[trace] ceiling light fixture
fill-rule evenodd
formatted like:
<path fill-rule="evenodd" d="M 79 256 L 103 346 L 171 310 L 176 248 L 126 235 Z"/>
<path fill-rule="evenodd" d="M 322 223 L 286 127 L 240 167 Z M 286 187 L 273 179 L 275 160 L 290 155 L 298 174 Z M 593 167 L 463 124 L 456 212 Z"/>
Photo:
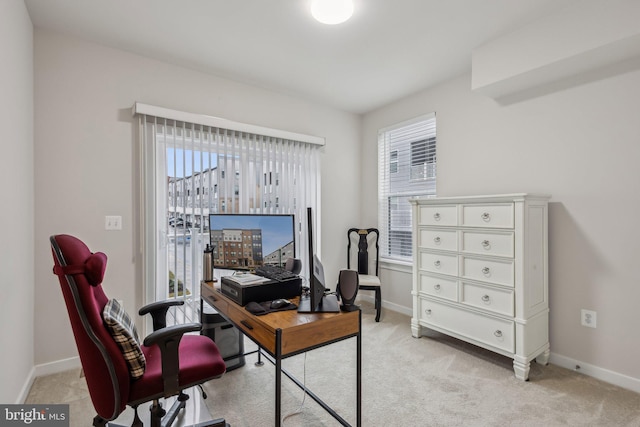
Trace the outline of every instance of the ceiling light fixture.
<path fill-rule="evenodd" d="M 315 19 L 322 23 L 332 25 L 339 24 L 349 19 L 352 15 L 354 10 L 353 1 L 351 0 L 312 0 L 311 5 L 311 13 Z"/>

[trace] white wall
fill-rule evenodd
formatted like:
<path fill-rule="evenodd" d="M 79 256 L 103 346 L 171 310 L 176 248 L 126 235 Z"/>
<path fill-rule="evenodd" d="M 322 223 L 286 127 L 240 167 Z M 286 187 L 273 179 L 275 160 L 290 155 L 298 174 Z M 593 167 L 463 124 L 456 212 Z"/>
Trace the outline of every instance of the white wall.
<path fill-rule="evenodd" d="M 0 342 L 3 349 L 0 353 L 0 403 L 20 403 L 28 391 L 34 358 L 33 315 L 34 275 L 33 271 L 34 239 L 33 227 L 34 215 L 33 94 L 33 28 L 25 6 L 22 0 L 2 0 L 0 4 L 0 51 L 1 55 L 0 78 L 0 144 L 3 159 L 0 171 L 0 180 L 3 184 L 2 207 L 0 211 L 0 223 L 2 227 L 2 252 L 0 258 L 0 269 L 2 276 L 0 283 Z"/>
<path fill-rule="evenodd" d="M 640 274 L 637 264 L 640 253 L 640 229 L 637 225 L 640 208 L 640 167 L 640 71 L 635 70 L 503 106 L 488 98 L 471 92 L 471 75 L 467 74 L 366 115 L 363 124 L 363 193 L 376 194 L 376 157 L 377 129 L 434 110 L 437 115 L 438 157 L 438 195 L 443 196 L 535 192 L 551 194 L 550 215 L 550 334 L 552 359 L 570 365 L 574 360 L 592 368 L 604 377 L 609 370 L 617 382 L 640 390 L 640 343 L 637 339 L 637 315 L 640 298 Z M 390 287 L 402 289 L 404 305 L 411 287 L 410 275 L 396 273 Z M 597 310 L 597 330 L 580 326 L 581 308 Z M 376 200 L 371 198 L 363 201 L 363 215 L 370 224 L 375 221 Z"/>
<path fill-rule="evenodd" d="M 638 160 L 640 156 L 640 71 L 579 80 L 569 87 L 531 94 L 517 102 L 502 105 L 471 91 L 470 73 L 370 113 L 362 118 L 296 99 L 38 29 L 35 34 L 35 305 L 35 364 L 59 361 L 76 353 L 56 278 L 52 274 L 48 235 L 65 232 L 81 236 L 93 250 L 103 250 L 110 256 L 105 285 L 110 295 L 123 299 L 130 312 L 143 302 L 136 281 L 141 260 L 134 245 L 137 164 L 134 159 L 134 128 L 129 110 L 134 101 L 223 117 L 237 121 L 327 137 L 323 161 L 323 259 L 332 283 L 345 262 L 344 233 L 348 227 L 377 225 L 377 129 L 435 110 L 438 117 L 438 192 L 441 196 L 519 192 L 539 192 L 553 194 L 550 210 L 550 284 L 552 361 L 576 362 L 601 372 L 608 371 L 638 387 L 640 380 L 640 344 L 635 341 L 636 307 L 640 296 L 639 275 L 634 262 L 640 252 L 640 231 L 636 225 L 640 205 Z M 31 132 L 25 112 L 17 113 L 16 106 L 30 97 L 28 57 L 31 29 L 20 1 L 2 3 L 0 26 L 9 36 L 0 38 L 0 51 L 18 55 L 11 68 L 1 68 L 3 118 L 11 117 L 10 137 L 2 142 L 17 161 L 3 171 L 4 182 L 27 183 L 8 198 L 14 206 L 25 206 L 26 216 L 7 212 L 5 222 L 19 225 L 7 231 L 15 242 L 24 242 L 31 216 L 29 187 L 33 169 L 29 164 Z M 382 273 L 385 305 L 409 311 L 411 272 L 386 268 Z M 23 356 L 33 354 L 32 344 L 18 339 L 21 361 L 1 359 L 3 394 L 5 374 L 9 382 L 20 383 L 32 362 Z M 9 306 L 2 297 L 1 310 L 28 325 L 34 315 L 28 303 L 33 296 L 33 275 L 26 288 L 17 291 L 25 304 Z M 581 307 L 598 311 L 598 329 L 588 329 L 579 325 Z M 103 215 L 124 215 L 123 232 L 104 232 Z M 32 267 L 13 264 L 8 269 L 23 283 Z M 29 254 L 33 245 L 20 243 L 10 248 Z M 15 337 L 28 336 L 31 326 L 19 327 Z M 22 371 L 6 374 L 6 367 L 22 364 Z"/>
<path fill-rule="evenodd" d="M 640 17 L 640 3 L 636 0 L 582 0 L 568 5 L 552 14 L 529 23 L 507 34 L 502 35 L 474 49 L 472 56 L 472 88 L 494 98 L 507 97 L 517 92 L 543 85 L 559 84 L 564 80 L 575 81 L 576 74 L 587 73 L 632 59 L 640 54 L 640 28 L 637 24 Z"/>
<path fill-rule="evenodd" d="M 51 234 L 70 233 L 84 240 L 93 251 L 104 251 L 109 258 L 104 287 L 111 297 L 123 299 L 127 310 L 133 314 L 143 302 L 138 278 L 141 262 L 135 243 L 138 166 L 134 158 L 135 127 L 129 110 L 135 101 L 196 113 L 207 114 L 241 122 L 325 137 L 322 165 L 322 256 L 330 283 L 334 282 L 346 256 L 343 234 L 359 217 L 358 194 L 359 174 L 350 164 L 359 156 L 360 120 L 358 116 L 143 57 L 42 30 L 35 30 L 35 104 L 36 224 L 35 275 L 36 281 L 35 344 L 35 363 L 41 364 L 73 357 L 76 351 L 56 277 L 51 274 L 52 261 L 48 238 Z M 104 215 L 123 215 L 123 231 L 117 232 L 104 230 Z"/>

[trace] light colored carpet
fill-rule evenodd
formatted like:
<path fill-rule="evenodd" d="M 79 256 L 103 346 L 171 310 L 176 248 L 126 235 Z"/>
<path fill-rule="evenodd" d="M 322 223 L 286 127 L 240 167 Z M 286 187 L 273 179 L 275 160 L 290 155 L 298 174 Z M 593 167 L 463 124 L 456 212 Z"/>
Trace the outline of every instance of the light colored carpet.
<path fill-rule="evenodd" d="M 514 378 L 512 360 L 437 333 L 418 339 L 411 337 L 409 317 L 384 309 L 381 322 L 374 322 L 374 309 L 368 304 L 363 302 L 363 337 L 362 400 L 363 426 L 640 426 L 640 394 L 553 365 L 543 366 L 532 363 L 529 382 L 523 382 Z M 205 403 L 212 415 L 224 417 L 232 427 L 257 427 L 274 425 L 274 368 L 268 361 L 261 368 L 254 365 L 258 355 L 247 356 L 246 365 L 206 384 L 205 388 L 209 396 Z M 302 381 L 306 369 L 306 385 L 349 422 L 355 425 L 355 364 L 356 342 L 354 338 L 286 359 L 282 366 Z M 70 403 L 71 427 L 89 425 L 94 414 L 84 381 L 77 370 L 36 379 L 26 403 Z M 341 425 L 307 396 L 301 413 L 285 419 L 283 426 L 336 426 Z M 282 415 L 296 411 L 302 402 L 303 392 L 283 375 Z M 244 340 L 248 350 L 255 348 L 249 341 Z M 192 407 L 198 407 L 197 402 L 190 401 Z"/>

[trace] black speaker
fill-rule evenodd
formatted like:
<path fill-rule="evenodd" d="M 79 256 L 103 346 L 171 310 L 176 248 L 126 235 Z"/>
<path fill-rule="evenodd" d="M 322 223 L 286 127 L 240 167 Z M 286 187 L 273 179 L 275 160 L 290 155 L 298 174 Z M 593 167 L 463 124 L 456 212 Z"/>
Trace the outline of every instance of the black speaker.
<path fill-rule="evenodd" d="M 293 258 L 288 258 L 285 265 L 285 270 L 292 272 L 292 273 L 297 275 L 300 273 L 302 266 L 301 261 L 302 260 Z"/>
<path fill-rule="evenodd" d="M 359 306 L 355 305 L 354 304 L 357 294 L 359 286 L 359 277 L 357 272 L 353 270 L 341 270 L 339 274 L 338 284 L 340 301 L 342 301 L 340 308 L 343 311 L 354 311 L 359 309 Z"/>

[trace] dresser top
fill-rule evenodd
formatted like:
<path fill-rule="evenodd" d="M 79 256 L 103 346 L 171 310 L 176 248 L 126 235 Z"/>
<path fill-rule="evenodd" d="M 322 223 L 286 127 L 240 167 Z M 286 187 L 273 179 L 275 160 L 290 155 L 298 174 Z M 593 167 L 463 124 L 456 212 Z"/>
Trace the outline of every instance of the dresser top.
<path fill-rule="evenodd" d="M 534 201 L 548 201 L 552 195 L 544 194 L 520 193 L 513 193 L 511 194 L 487 195 L 465 196 L 430 197 L 428 196 L 412 198 L 408 201 L 413 204 L 431 204 L 454 203 L 487 203 L 498 202 L 521 201 L 527 200 Z"/>

